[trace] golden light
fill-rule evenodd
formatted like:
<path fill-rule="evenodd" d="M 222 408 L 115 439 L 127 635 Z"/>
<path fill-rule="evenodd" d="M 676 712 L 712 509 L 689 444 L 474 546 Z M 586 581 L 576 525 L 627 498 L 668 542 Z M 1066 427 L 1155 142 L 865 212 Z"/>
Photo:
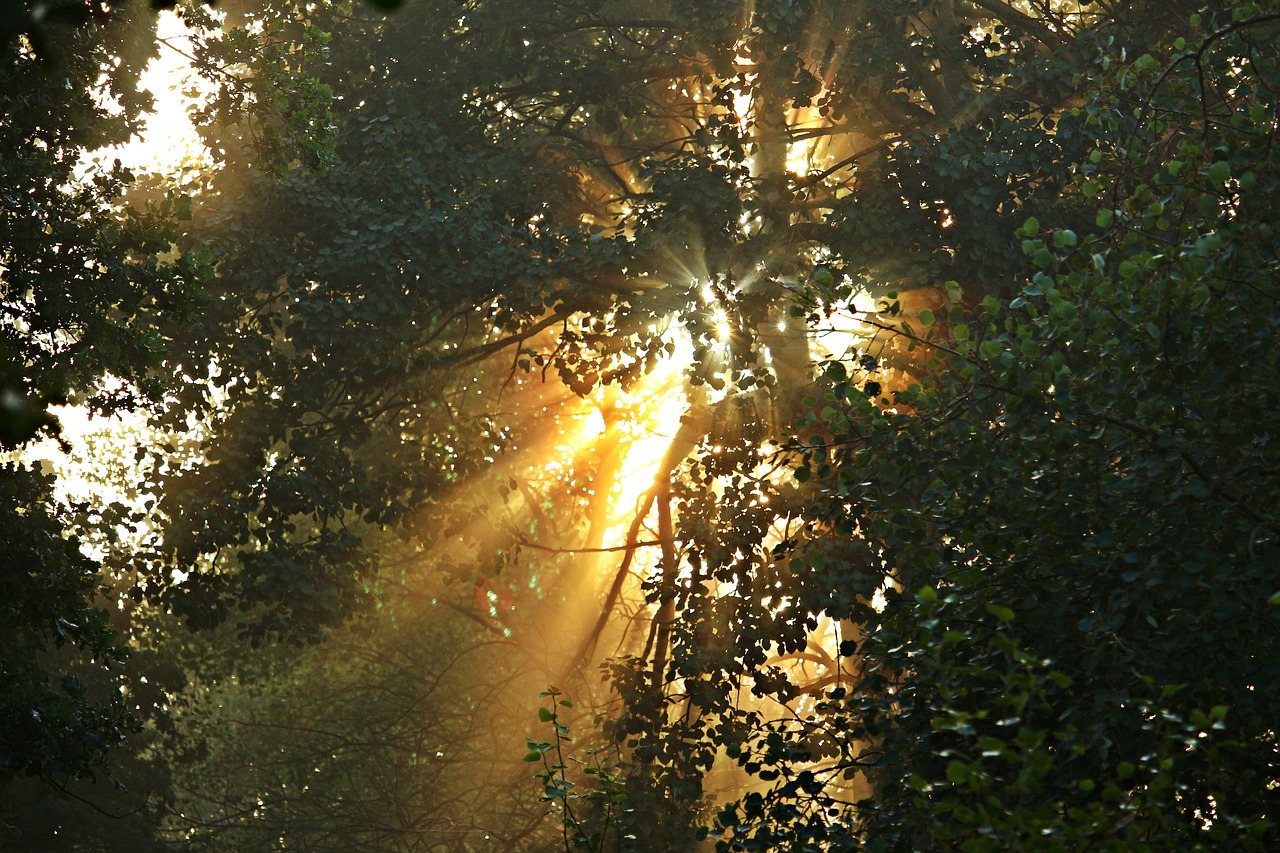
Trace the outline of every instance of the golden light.
<path fill-rule="evenodd" d="M 801 176 L 807 173 L 816 158 L 821 143 L 830 138 L 817 133 L 830 126 L 830 122 L 822 116 L 817 109 L 810 107 L 788 110 L 788 127 L 793 134 L 792 141 L 788 142 L 785 169 L 789 174 Z"/>
<path fill-rule="evenodd" d="M 684 373 L 692 358 L 692 345 L 683 329 L 676 327 L 669 330 L 676 349 L 629 391 L 618 391 L 614 405 L 626 446 L 613 490 L 610 509 L 610 526 L 605 536 L 606 546 L 621 546 L 624 542 L 631 515 L 643 494 L 654 485 L 654 479 L 677 431 L 688 404 L 688 398 L 684 386 Z"/>

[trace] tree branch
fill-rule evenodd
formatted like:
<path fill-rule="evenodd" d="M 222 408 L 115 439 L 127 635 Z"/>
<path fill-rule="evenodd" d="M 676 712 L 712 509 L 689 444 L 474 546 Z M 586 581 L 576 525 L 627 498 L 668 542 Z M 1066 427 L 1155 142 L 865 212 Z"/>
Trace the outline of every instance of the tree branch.
<path fill-rule="evenodd" d="M 1043 44 L 1055 49 L 1066 45 L 1069 41 L 1066 37 L 1052 30 L 1040 21 L 1014 8 L 1001 0 L 970 0 L 973 4 L 989 12 L 1006 25 L 1030 34 Z"/>

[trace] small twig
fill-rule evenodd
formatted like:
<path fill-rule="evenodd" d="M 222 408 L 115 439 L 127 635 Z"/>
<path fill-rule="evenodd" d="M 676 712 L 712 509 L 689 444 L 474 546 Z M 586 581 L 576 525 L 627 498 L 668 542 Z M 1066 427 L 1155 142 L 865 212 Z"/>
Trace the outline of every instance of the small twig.
<path fill-rule="evenodd" d="M 615 546 L 593 547 L 554 547 L 522 539 L 516 539 L 517 544 L 522 547 L 526 547 L 552 554 L 580 554 L 603 553 L 614 553 L 628 550 L 633 547 L 638 548 L 656 546 L 662 543 L 658 540 L 647 540 Z"/>

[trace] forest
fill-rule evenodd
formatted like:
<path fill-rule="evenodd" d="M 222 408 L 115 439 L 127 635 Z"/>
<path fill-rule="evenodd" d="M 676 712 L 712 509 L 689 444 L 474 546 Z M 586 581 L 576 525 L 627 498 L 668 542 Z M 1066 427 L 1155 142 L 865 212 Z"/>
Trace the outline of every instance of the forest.
<path fill-rule="evenodd" d="M 0 16 L 0 851 L 355 851 L 1271 851 L 1280 843 L 1280 180 L 1280 1 L 1266 0 L 251 0 L 5 0 Z M 112 152 L 147 133 L 165 97 L 186 105 L 194 142 L 177 161 L 152 144 L 133 165 Z M 143 72 L 166 57 L 186 75 L 147 89 Z"/>

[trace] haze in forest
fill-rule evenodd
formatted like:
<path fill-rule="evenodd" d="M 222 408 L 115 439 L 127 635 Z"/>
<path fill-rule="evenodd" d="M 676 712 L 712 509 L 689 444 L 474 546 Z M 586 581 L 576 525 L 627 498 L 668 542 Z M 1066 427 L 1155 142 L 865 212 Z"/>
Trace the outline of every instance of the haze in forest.
<path fill-rule="evenodd" d="M 513 0 L 151 4 L 18 4 L 0 22 L 5 48 L 0 123 L 0 775 L 0 849 L 20 851 L 509 851 L 1271 850 L 1276 844 L 1277 571 L 1277 157 L 1280 7 L 1272 0 L 855 0 Z"/>

